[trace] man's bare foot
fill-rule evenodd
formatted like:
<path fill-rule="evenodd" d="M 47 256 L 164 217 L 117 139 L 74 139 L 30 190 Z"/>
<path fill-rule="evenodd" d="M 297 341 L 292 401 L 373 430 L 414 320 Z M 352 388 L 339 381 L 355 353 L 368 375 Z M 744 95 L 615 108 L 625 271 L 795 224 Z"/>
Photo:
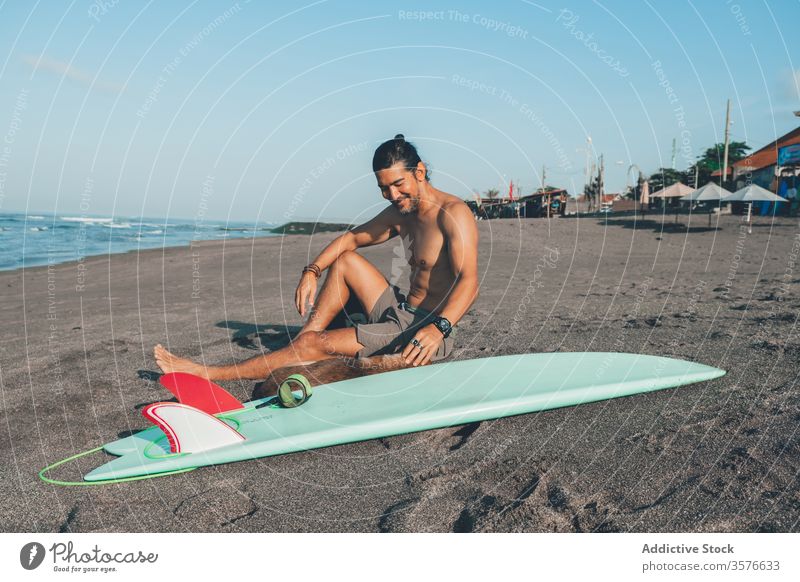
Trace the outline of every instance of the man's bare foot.
<path fill-rule="evenodd" d="M 161 344 L 157 344 L 154 349 L 154 355 L 158 366 L 164 373 L 181 372 L 189 373 L 204 378 L 208 378 L 208 369 L 204 366 L 187 359 L 176 356 L 167 350 Z"/>

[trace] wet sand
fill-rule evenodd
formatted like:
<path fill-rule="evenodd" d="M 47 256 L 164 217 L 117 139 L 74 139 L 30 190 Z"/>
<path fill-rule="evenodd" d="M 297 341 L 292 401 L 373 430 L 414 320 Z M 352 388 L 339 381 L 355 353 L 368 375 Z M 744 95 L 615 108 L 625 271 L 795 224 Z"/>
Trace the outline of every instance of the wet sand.
<path fill-rule="evenodd" d="M 159 479 L 99 487 L 57 487 L 41 482 L 36 473 L 46 465 L 148 426 L 139 409 L 170 396 L 159 384 L 151 347 L 160 342 L 176 353 L 215 363 L 242 359 L 285 344 L 302 323 L 292 304 L 299 271 L 335 234 L 202 243 L 195 246 L 91 258 L 75 263 L 1 273 L 0 406 L 5 427 L 0 431 L 1 521 L 6 532 L 383 531 L 639 531 L 724 532 L 797 531 L 800 517 L 800 399 L 799 395 L 800 227 L 796 218 L 757 218 L 751 235 L 740 229 L 739 216 L 714 217 L 711 230 L 705 214 L 675 219 L 650 213 L 644 218 L 627 217 L 480 221 L 481 297 L 458 326 L 456 359 L 547 351 L 619 351 L 678 357 L 723 368 L 728 375 L 711 382 L 610 401 L 216 467 Z M 399 241 L 362 251 L 392 280 L 408 280 Z M 341 362 L 328 362 L 303 369 L 316 382 L 356 373 Z M 100 453 L 54 471 L 53 477 L 69 480 L 104 461 Z M 251 399 L 264 389 L 248 381 L 224 383 L 240 399 Z M 266 389 L 292 370 L 283 370 L 267 381 Z"/>

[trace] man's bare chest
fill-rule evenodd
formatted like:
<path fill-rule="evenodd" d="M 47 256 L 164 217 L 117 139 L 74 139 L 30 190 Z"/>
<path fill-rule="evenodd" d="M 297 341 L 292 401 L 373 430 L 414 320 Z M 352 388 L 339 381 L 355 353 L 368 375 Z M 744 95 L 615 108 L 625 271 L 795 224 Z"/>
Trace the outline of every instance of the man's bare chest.
<path fill-rule="evenodd" d="M 400 236 L 403 241 L 406 256 L 410 266 L 416 269 L 425 270 L 430 270 L 442 265 L 447 261 L 446 242 L 444 235 L 437 225 L 417 225 L 400 229 Z"/>

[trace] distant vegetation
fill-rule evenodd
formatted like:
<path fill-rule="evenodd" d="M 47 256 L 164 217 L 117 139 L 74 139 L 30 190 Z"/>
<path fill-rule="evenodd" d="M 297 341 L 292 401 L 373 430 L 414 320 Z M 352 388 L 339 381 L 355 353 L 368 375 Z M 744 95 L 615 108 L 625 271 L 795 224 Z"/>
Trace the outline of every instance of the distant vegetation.
<path fill-rule="evenodd" d="M 697 162 L 683 171 L 667 168 L 661 168 L 649 177 L 650 187 L 652 193 L 679 181 L 695 188 L 704 185 L 712 180 L 712 173 L 722 169 L 724 162 L 724 144 L 720 143 L 706 149 L 704 153 L 698 157 Z M 733 141 L 729 144 L 728 165 L 729 173 L 734 163 L 747 157 L 750 147 L 744 142 Z M 697 171 L 697 183 L 695 185 L 695 177 Z M 731 180 L 727 178 L 725 182 Z"/>
<path fill-rule="evenodd" d="M 290 222 L 281 226 L 273 228 L 270 231 L 277 234 L 311 234 L 327 232 L 336 232 L 350 230 L 354 226 L 349 224 L 331 223 L 299 222 Z"/>

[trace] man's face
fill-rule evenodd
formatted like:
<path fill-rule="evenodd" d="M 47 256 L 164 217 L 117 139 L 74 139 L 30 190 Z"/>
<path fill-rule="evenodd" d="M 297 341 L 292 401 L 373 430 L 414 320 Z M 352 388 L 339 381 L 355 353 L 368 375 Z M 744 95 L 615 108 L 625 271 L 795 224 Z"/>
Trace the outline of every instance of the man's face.
<path fill-rule="evenodd" d="M 420 197 L 419 188 L 419 175 L 424 176 L 424 169 L 418 168 L 412 172 L 400 162 L 387 169 L 381 170 L 375 173 L 379 187 L 384 198 L 390 201 L 401 214 L 406 215 L 414 213 L 418 210 Z"/>

